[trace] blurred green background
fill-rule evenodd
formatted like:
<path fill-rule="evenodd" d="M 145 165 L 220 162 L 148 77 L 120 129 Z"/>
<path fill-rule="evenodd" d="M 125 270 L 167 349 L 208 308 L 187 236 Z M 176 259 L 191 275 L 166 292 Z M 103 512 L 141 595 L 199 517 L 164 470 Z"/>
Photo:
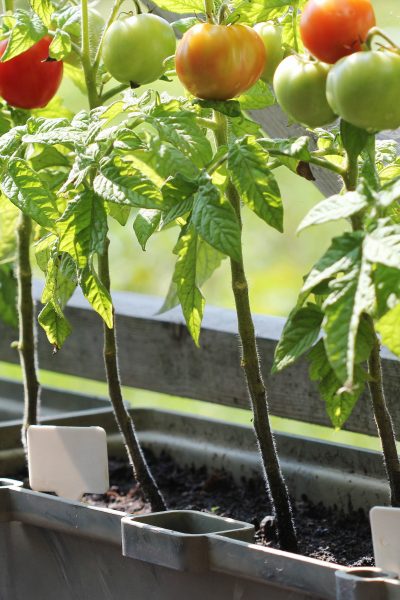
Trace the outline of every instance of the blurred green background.
<path fill-rule="evenodd" d="M 346 227 L 346 222 L 312 228 L 297 236 L 296 229 L 303 216 L 323 197 L 313 184 L 280 168 L 276 173 L 280 187 L 285 209 L 285 233 L 282 235 L 268 227 L 248 210 L 244 210 L 244 253 L 250 288 L 253 311 L 259 313 L 286 316 L 295 302 L 304 275 L 327 246 L 332 235 L 339 233 Z M 135 238 L 131 221 L 123 228 L 112 221 L 111 226 L 111 250 L 112 282 L 114 290 L 126 290 L 160 296 L 160 306 L 169 286 L 175 258 L 171 253 L 179 230 L 174 228 L 153 237 L 149 242 L 147 251 L 143 252 Z M 250 423 L 250 415 L 248 411 L 218 407 L 203 403 L 170 398 L 142 391 L 125 390 L 125 397 L 136 404 L 168 407 Z M 344 442 L 376 447 L 376 441 L 364 437 L 296 423 L 274 418 L 274 427 L 283 430 L 324 437 Z M 204 287 L 203 292 L 209 304 L 233 308 L 228 260 L 222 265 Z M 400 0 L 373 0 L 379 26 L 383 28 L 394 38 L 400 41 Z M 106 395 L 105 385 L 41 373 L 42 383 Z M 78 110 L 85 106 L 85 99 L 67 79 L 63 84 L 61 93 L 67 106 L 73 110 Z M 170 83 L 158 82 L 157 87 L 174 95 L 181 94 L 179 82 Z M 19 369 L 0 364 L 0 375 L 19 378 Z M 96 8 L 105 15 L 111 2 L 107 0 L 100 0 Z"/>

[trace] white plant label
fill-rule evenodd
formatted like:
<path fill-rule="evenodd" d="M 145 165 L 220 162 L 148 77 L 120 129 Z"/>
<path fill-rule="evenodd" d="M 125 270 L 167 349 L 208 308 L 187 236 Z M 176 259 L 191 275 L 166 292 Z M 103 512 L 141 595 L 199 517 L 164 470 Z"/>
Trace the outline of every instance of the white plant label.
<path fill-rule="evenodd" d="M 105 493 L 109 486 L 108 462 L 106 433 L 101 427 L 94 427 L 39 426 L 29 426 L 27 434 L 29 478 L 31 488 L 36 491 L 53 492 L 62 497 L 72 500 L 79 500 L 84 493 Z"/>
<path fill-rule="evenodd" d="M 373 507 L 370 512 L 370 518 L 372 534 L 374 552 L 376 567 L 395 573 L 400 575 L 400 508 L 382 507 Z"/>

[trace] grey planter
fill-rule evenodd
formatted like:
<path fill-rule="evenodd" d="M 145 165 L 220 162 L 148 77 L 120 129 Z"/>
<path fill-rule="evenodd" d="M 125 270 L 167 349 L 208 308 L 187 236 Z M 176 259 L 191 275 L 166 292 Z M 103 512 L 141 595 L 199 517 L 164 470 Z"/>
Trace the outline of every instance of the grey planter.
<path fill-rule="evenodd" d="M 380 570 L 367 569 L 349 570 L 323 562 L 249 544 L 251 525 L 196 513 L 181 511 L 135 518 L 107 509 L 98 509 L 25 489 L 7 479 L 0 484 L 0 600 L 73 600 L 187 600 L 240 600 L 335 600 L 400 599 L 400 582 Z"/>
<path fill-rule="evenodd" d="M 336 599 L 341 600 L 400 599 L 400 583 L 390 574 L 371 569 L 351 570 L 324 562 L 253 545 L 253 525 L 192 511 L 172 511 L 136 517 L 111 510 L 92 507 L 24 489 L 12 480 L 3 478 L 0 483 L 0 600 L 54 600 L 55 589 L 59 600 L 133 600 L 218 600 L 277 600 Z M 316 500 L 338 504 L 345 508 L 350 502 L 365 509 L 386 499 L 387 491 L 379 454 L 286 435 L 278 435 L 284 469 L 296 497 L 306 492 Z M 133 411 L 142 443 L 157 453 L 166 449 L 177 461 L 226 468 L 237 478 L 253 475 L 258 470 L 258 460 L 251 428 L 169 412 L 142 409 Z M 92 410 L 46 420 L 50 422 L 103 426 L 108 431 L 109 453 L 118 454 L 124 452 L 110 409 Z M 21 449 L 10 447 L 0 455 L 2 469 L 10 474 L 13 466 L 23 460 Z M 15 439 L 17 424 L 2 424 L 3 445 Z"/>

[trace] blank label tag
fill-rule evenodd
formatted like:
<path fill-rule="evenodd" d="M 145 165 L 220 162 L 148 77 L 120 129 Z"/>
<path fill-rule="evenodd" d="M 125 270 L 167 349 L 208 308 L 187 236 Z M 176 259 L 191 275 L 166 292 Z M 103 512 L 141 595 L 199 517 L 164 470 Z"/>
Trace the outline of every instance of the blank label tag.
<path fill-rule="evenodd" d="M 30 426 L 27 433 L 29 478 L 31 488 L 36 491 L 54 492 L 59 496 L 73 500 L 79 500 L 84 493 L 105 493 L 109 486 L 108 462 L 106 433 L 102 428 L 96 427 L 34 426 Z"/>
<path fill-rule="evenodd" d="M 373 544 L 376 567 L 393 572 L 400 575 L 400 508 L 382 507 L 373 507 L 370 512 L 370 516 Z"/>

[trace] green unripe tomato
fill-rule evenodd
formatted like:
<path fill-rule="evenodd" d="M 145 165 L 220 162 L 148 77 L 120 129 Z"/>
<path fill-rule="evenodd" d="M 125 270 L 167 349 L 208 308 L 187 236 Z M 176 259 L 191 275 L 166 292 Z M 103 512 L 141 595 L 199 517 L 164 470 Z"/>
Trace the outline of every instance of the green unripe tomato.
<path fill-rule="evenodd" d="M 264 44 L 266 51 L 266 61 L 264 70 L 261 76 L 261 79 L 268 83 L 272 83 L 273 78 L 275 71 L 279 64 L 283 60 L 284 54 L 284 50 L 282 44 L 282 30 L 280 26 L 278 26 L 271 22 L 263 22 L 255 25 L 254 29 L 260 36 Z"/>
<path fill-rule="evenodd" d="M 329 74 L 327 84 L 327 98 L 330 105 L 337 114 L 346 121 L 371 133 L 387 129 L 397 129 L 400 125 L 400 56 L 391 51 L 366 51 L 356 53 L 342 59 L 335 64 Z"/>
<path fill-rule="evenodd" d="M 146 13 L 127 17 L 114 22 L 109 28 L 105 35 L 102 52 L 103 61 L 107 70 L 114 78 L 122 83 L 131 83 L 135 85 L 140 85 L 150 83 L 158 79 L 165 72 L 164 60 L 175 53 L 176 41 L 174 32 L 170 24 L 164 19 L 158 16 Z"/>
<path fill-rule="evenodd" d="M 292 55 L 284 59 L 278 66 L 273 79 L 273 85 L 276 97 L 278 103 L 291 119 L 307 127 L 314 128 L 323 126 L 333 122 L 337 117 L 329 105 L 326 98 L 326 82 L 330 66 L 326 64 L 307 59 L 296 55 Z"/>

